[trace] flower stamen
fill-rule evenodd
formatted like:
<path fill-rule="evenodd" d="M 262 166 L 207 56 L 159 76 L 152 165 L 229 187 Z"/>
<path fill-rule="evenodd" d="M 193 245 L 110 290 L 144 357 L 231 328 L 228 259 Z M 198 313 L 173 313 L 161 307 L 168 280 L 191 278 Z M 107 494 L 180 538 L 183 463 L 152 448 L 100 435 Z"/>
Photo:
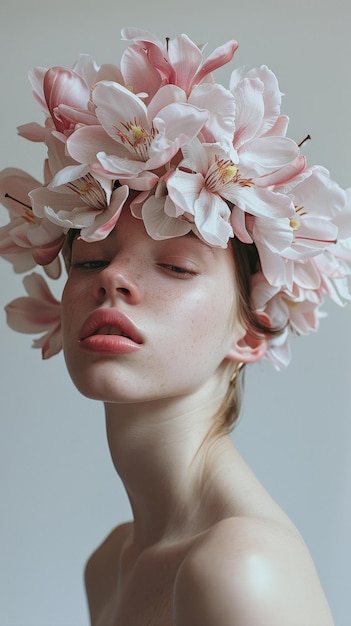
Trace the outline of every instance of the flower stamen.
<path fill-rule="evenodd" d="M 239 171 L 234 162 L 229 159 L 225 160 L 216 156 L 215 158 L 215 162 L 210 168 L 206 177 L 206 181 L 207 187 L 213 191 L 220 189 L 227 185 L 238 184 L 243 187 L 251 186 L 255 183 L 250 179 L 245 179 L 241 178 Z"/>
<path fill-rule="evenodd" d="M 291 227 L 293 231 L 297 231 L 299 228 L 301 224 L 300 220 L 299 220 L 295 217 L 290 219 L 290 227 Z"/>
<path fill-rule="evenodd" d="M 295 206 L 295 213 L 296 215 L 289 220 L 292 230 L 296 232 L 300 227 L 301 223 L 301 219 L 298 219 L 308 214 L 308 213 L 304 208 L 303 206 L 299 207 Z"/>
<path fill-rule="evenodd" d="M 106 208 L 107 203 L 106 194 L 101 185 L 89 172 L 87 175 L 72 182 L 67 183 L 67 187 L 74 192 L 89 206 L 93 208 L 102 210 Z"/>
<path fill-rule="evenodd" d="M 142 126 L 135 118 L 134 121 L 125 122 L 120 125 L 125 129 L 125 131 L 121 130 L 116 126 L 114 126 L 117 136 L 123 144 L 133 149 L 141 161 L 147 162 L 148 158 L 148 150 L 157 132 L 152 125 L 151 131 L 149 131 Z"/>

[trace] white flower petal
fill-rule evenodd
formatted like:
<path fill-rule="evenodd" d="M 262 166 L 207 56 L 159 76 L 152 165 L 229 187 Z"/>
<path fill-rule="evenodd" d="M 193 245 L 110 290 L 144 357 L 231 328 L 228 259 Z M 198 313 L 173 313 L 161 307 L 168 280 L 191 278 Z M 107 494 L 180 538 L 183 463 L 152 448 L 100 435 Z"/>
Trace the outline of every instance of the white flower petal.
<path fill-rule="evenodd" d="M 142 218 L 144 222 L 147 233 L 155 240 L 160 240 L 174 237 L 178 237 L 187 234 L 191 229 L 191 224 L 184 220 L 170 217 L 164 212 L 164 206 L 165 198 L 156 198 L 153 196 L 143 204 L 142 211 Z"/>

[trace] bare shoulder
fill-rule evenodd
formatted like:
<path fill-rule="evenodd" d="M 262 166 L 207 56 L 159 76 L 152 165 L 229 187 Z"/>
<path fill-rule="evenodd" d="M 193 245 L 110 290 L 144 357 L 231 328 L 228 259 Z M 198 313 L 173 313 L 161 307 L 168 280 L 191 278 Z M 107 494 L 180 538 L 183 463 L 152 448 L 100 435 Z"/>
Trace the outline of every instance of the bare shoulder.
<path fill-rule="evenodd" d="M 195 544 L 184 560 L 178 572 L 174 590 L 175 626 L 192 626 L 196 624 L 209 626 L 279 626 L 333 626 L 333 621 L 310 555 L 298 533 L 283 525 L 267 520 L 237 517 L 223 520 L 204 534 Z"/>
<path fill-rule="evenodd" d="M 132 525 L 131 523 L 126 523 L 116 527 L 104 540 L 92 554 L 87 561 L 85 568 L 85 584 L 90 614 L 92 624 L 96 623 L 97 617 L 101 610 L 106 604 L 116 586 L 116 572 L 117 574 L 121 550 L 129 536 Z"/>
<path fill-rule="evenodd" d="M 85 577 L 88 581 L 98 573 L 99 573 L 100 567 L 106 568 L 107 563 L 113 554 L 113 558 L 118 559 L 120 550 L 129 534 L 131 526 L 131 523 L 125 523 L 114 528 L 90 556 L 86 564 L 85 571 Z"/>

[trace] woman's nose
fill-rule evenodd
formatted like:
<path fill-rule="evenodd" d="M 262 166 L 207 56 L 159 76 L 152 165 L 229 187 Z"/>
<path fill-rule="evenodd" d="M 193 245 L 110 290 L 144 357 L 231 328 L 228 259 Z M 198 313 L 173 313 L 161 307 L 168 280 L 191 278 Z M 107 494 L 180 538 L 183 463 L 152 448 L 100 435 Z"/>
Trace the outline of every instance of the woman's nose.
<path fill-rule="evenodd" d="M 102 304 L 109 299 L 112 303 L 121 298 L 131 304 L 139 304 L 141 297 L 141 292 L 140 277 L 136 273 L 130 258 L 126 258 L 120 259 L 116 257 L 97 274 L 94 287 L 94 294 L 98 304 Z"/>

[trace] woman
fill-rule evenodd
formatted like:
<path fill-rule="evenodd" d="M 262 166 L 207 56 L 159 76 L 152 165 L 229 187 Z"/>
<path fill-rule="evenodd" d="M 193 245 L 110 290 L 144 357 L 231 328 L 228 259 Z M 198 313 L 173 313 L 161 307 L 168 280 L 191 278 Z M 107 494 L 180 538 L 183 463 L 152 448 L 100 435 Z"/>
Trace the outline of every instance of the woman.
<path fill-rule="evenodd" d="M 232 74 L 229 90 L 213 82 L 211 72 L 231 59 L 238 44 L 232 40 L 203 61 L 201 51 L 184 35 L 163 44 L 149 33 L 127 28 L 122 35 L 131 41 L 119 68 L 95 65 L 83 56 L 71 71 L 65 68 L 35 69 L 31 76 L 34 93 L 47 114 L 45 128 L 28 125 L 19 130 L 26 138 L 45 141 L 48 151 L 45 187 L 18 170 L 4 171 L 0 183 L 3 199 L 11 214 L 11 223 L 2 230 L 2 253 L 20 272 L 40 263 L 50 275 L 57 275 L 58 254 L 62 247 L 68 274 L 62 300 L 62 336 L 59 320 L 59 305 L 50 297 L 40 278 L 32 275 L 26 282 L 29 298 L 8 305 L 9 324 L 20 330 L 48 330 L 39 343 L 46 358 L 63 347 L 70 375 L 81 393 L 104 402 L 109 447 L 114 464 L 124 483 L 133 511 L 134 521 L 117 527 L 91 557 L 86 568 L 86 582 L 92 625 L 205 625 L 332 625 L 332 619 L 310 556 L 293 524 L 272 500 L 234 449 L 228 433 L 239 412 L 240 372 L 246 364 L 266 357 L 278 367 L 289 362 L 289 331 L 305 333 L 317 327 L 320 307 L 327 293 L 337 301 L 349 297 L 345 280 L 349 271 L 350 211 L 349 193 L 341 190 L 322 167 L 308 167 L 297 143 L 285 137 L 288 119 L 280 114 L 280 94 L 275 76 L 266 68 Z"/>

